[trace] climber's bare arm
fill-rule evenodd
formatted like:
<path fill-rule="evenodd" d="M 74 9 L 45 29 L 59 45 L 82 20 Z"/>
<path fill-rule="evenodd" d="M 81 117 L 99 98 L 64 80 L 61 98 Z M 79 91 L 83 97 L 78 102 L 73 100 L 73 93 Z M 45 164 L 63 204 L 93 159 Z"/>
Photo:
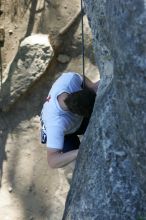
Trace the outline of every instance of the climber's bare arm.
<path fill-rule="evenodd" d="M 54 168 L 60 168 L 68 164 L 76 159 L 78 152 L 78 150 L 74 150 L 64 153 L 63 153 L 60 151 L 56 149 L 54 149 L 48 148 L 47 153 L 47 158 L 49 167 Z"/>
<path fill-rule="evenodd" d="M 85 80 L 85 86 L 90 89 L 94 91 L 96 94 L 99 84 L 100 79 L 99 81 L 98 79 L 98 81 L 94 83 L 89 79 L 86 77 Z"/>

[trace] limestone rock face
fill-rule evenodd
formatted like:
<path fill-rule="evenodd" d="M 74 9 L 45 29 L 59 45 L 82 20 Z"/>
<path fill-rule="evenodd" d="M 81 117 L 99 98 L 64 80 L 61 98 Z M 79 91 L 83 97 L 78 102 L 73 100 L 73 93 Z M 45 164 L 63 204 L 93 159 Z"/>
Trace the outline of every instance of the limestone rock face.
<path fill-rule="evenodd" d="M 105 220 L 131 220 L 146 219 L 146 141 L 145 137 L 146 129 L 146 8 L 144 0 L 121 0 L 117 1 L 99 0 L 95 1 L 85 0 L 85 5 L 93 35 L 93 40 L 96 60 L 100 71 L 101 80 L 92 117 L 80 148 L 72 183 L 70 191 L 67 199 L 65 212 L 63 219 L 74 220 L 83 219 L 94 220 L 92 219 Z"/>
<path fill-rule="evenodd" d="M 9 73 L 5 74 L 3 74 L 8 76 L 3 85 L 2 96 L 0 102 L 0 109 L 4 111 L 8 110 L 11 105 L 34 84 L 34 82 L 40 78 L 45 71 L 52 59 L 54 54 L 53 50 L 48 39 L 48 35 L 39 34 L 35 34 L 35 35 L 30 36 L 25 39 L 21 42 L 19 50 L 14 59 L 9 66 L 6 71 Z"/>

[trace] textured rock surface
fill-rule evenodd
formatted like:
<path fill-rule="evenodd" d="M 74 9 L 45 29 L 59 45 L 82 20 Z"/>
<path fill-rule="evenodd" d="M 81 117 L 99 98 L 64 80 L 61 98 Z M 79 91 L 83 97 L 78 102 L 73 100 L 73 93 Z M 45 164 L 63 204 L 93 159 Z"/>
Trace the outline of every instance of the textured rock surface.
<path fill-rule="evenodd" d="M 91 220 L 95 219 L 102 220 L 131 220 L 146 219 L 146 159 L 146 143 L 145 139 L 146 125 L 146 8 L 144 0 L 115 0 L 111 1 L 105 0 L 99 0 L 95 1 L 85 0 L 86 9 L 93 34 L 95 54 L 96 60 L 100 70 L 101 79 L 94 110 L 91 121 L 81 146 L 71 187 L 66 204 L 66 207 L 63 220 L 70 219 L 76 220 L 80 219 Z M 110 68 L 109 72 L 106 71 Z"/>
<path fill-rule="evenodd" d="M 51 61 L 53 56 L 53 50 L 50 44 L 48 39 L 48 35 L 39 34 L 35 34 L 35 35 L 30 36 L 23 40 L 21 44 L 17 54 L 7 70 L 9 74 L 3 74 L 8 76 L 4 83 L 3 88 L 2 95 L 2 99 L 0 102 L 0 108 L 4 111 L 8 110 L 11 105 L 24 93 L 30 88 L 35 81 L 39 79 L 46 69 Z"/>

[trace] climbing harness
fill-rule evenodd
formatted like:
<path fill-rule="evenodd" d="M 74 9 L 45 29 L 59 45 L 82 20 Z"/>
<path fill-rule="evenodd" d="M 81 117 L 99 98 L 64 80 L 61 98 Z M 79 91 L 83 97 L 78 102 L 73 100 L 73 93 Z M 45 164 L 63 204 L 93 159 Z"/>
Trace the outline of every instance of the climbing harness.
<path fill-rule="evenodd" d="M 84 45 L 84 22 L 83 18 L 84 14 L 83 1 L 84 0 L 81 0 L 81 18 L 82 22 L 81 20 L 82 32 L 82 65 L 83 79 L 83 88 L 85 88 L 85 59 L 84 52 L 85 54 Z"/>

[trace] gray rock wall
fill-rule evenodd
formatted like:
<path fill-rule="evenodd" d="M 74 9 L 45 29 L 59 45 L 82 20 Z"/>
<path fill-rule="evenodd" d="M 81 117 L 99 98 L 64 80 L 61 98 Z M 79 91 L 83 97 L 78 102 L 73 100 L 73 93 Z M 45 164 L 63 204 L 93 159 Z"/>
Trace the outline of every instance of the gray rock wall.
<path fill-rule="evenodd" d="M 78 157 L 71 187 L 67 200 L 63 220 L 70 219 L 79 220 L 77 219 L 90 220 L 142 220 L 146 219 L 146 142 L 145 138 L 146 128 L 146 2 L 142 0 L 99 0 L 93 1 L 89 0 L 85 0 L 85 5 L 93 35 L 93 41 L 96 61 L 100 71 L 101 80 L 92 117 L 88 128 L 82 142 Z"/>

